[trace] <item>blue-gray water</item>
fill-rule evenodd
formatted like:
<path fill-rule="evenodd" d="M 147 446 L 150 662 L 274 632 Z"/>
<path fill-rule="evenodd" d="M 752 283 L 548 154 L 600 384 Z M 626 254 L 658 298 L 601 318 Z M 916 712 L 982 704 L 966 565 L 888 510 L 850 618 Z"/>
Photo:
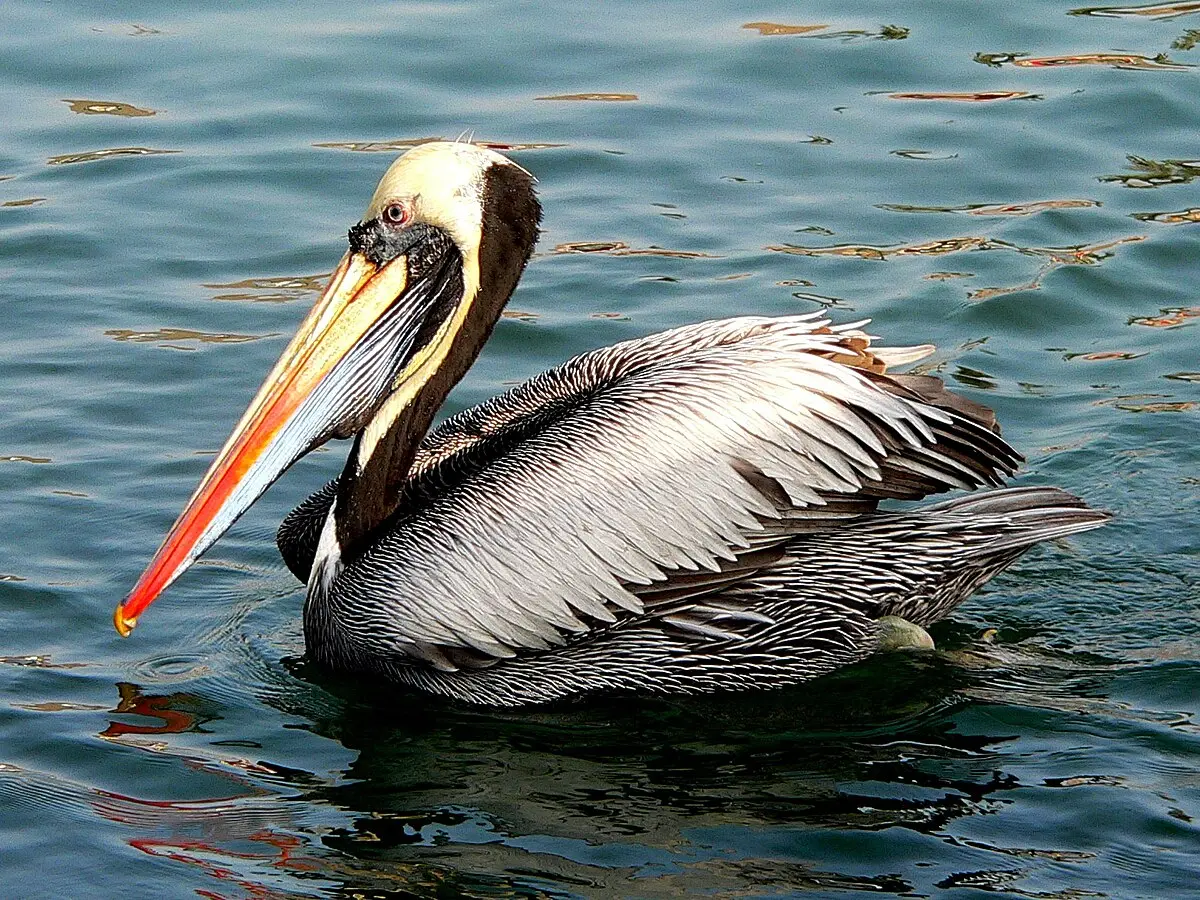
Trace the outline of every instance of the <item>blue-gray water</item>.
<path fill-rule="evenodd" d="M 1200 3 L 1081 14 L 1065 2 L 699 3 L 357 2 L 202 5 L 155 2 L 0 5 L 0 490 L 0 897 L 57 897 L 759 896 L 1176 897 L 1194 894 L 1200 858 L 1200 560 Z M 1057 483 L 1118 514 L 1110 528 L 1036 551 L 936 629 L 937 654 L 885 658 L 788 692 L 697 700 L 599 701 L 513 715 L 472 711 L 404 695 L 362 696 L 306 667 L 297 619 L 303 592 L 280 564 L 270 538 L 289 506 L 340 467 L 340 444 L 301 463 L 121 641 L 110 627 L 112 607 L 131 585 L 331 268 L 384 167 L 407 141 L 466 132 L 504 146 L 539 178 L 547 215 L 540 250 L 481 360 L 451 400 L 456 410 L 584 349 L 711 316 L 832 308 L 898 343 L 937 342 L 939 371 L 971 397 L 993 406 L 1028 462 L 1022 483 Z"/>

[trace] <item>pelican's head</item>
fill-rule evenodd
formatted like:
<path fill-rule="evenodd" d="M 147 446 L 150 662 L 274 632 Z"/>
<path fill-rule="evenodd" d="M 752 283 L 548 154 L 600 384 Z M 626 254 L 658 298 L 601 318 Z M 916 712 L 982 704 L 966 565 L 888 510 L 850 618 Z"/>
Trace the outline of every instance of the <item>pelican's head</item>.
<path fill-rule="evenodd" d="M 115 611 L 116 630 L 127 636 L 142 613 L 166 587 L 211 546 L 294 461 L 331 438 L 358 434 L 389 398 L 409 399 L 454 356 L 478 351 L 515 286 L 535 244 L 540 212 L 529 173 L 498 153 L 466 143 L 433 142 L 416 147 L 399 158 L 383 176 L 362 220 L 349 230 L 349 249 L 335 270 L 329 284 L 270 373 L 128 598 Z"/>

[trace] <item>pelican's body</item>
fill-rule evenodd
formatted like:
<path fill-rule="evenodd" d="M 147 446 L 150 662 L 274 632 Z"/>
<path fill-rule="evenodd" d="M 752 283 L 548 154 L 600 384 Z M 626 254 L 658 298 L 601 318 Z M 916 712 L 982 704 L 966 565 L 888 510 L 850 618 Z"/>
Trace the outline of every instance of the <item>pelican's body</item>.
<path fill-rule="evenodd" d="M 287 516 L 277 540 L 290 569 L 309 584 L 303 622 L 310 656 L 330 669 L 376 676 L 477 703 L 513 705 L 601 689 L 679 692 L 778 686 L 802 681 L 873 653 L 902 620 L 919 627 L 937 620 L 1036 542 L 1099 526 L 1108 516 L 1055 488 L 999 489 L 900 512 L 876 509 L 881 498 L 910 500 L 956 488 L 999 487 L 1021 459 L 996 433 L 989 411 L 951 393 L 932 377 L 886 374 L 887 366 L 920 358 L 932 348 L 874 349 L 858 325 L 836 326 L 817 316 L 731 319 L 701 323 L 587 353 L 428 432 L 438 406 L 479 352 L 532 251 L 540 214 L 529 174 L 500 155 L 465 144 L 438 143 L 410 150 L 385 175 L 362 222 L 350 231 L 350 252 L 115 620 L 126 634 L 142 611 L 297 457 L 332 436 L 356 436 L 343 474 Z"/>

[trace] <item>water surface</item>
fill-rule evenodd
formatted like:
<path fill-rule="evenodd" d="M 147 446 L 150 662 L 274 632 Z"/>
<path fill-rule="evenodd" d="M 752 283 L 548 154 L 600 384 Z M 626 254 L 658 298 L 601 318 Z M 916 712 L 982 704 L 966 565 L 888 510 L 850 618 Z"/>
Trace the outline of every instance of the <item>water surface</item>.
<path fill-rule="evenodd" d="M 1175 897 L 1195 892 L 1199 785 L 1200 515 L 1200 3 L 1078 9 L 1066 3 L 655 4 L 313 2 L 212 8 L 169 2 L 5 4 L 0 10 L 0 287 L 8 315 L 0 356 L 0 635 L 0 895 L 13 897 L 708 896 Z M 840 319 L 866 317 L 893 343 L 937 342 L 933 367 L 965 393 L 992 406 L 1028 462 L 1021 484 L 1057 483 L 1118 514 L 1110 528 L 1036 551 L 936 629 L 937 654 L 879 659 L 793 691 L 697 700 L 600 700 L 522 713 L 492 713 L 331 682 L 305 664 L 297 618 L 303 594 L 276 556 L 272 531 L 289 507 L 341 467 L 340 444 L 299 463 L 122 642 L 109 620 L 336 261 L 380 174 L 396 153 L 418 140 L 464 134 L 511 152 L 539 178 L 546 219 L 539 252 L 481 360 L 450 400 L 460 410 L 579 351 L 707 317 L 829 309 Z"/>

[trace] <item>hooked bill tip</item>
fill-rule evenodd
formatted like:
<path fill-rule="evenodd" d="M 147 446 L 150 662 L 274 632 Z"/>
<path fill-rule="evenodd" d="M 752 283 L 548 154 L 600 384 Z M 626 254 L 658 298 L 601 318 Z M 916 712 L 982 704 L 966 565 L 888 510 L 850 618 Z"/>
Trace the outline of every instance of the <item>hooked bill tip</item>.
<path fill-rule="evenodd" d="M 115 608 L 113 620 L 115 629 L 119 633 L 121 637 L 128 637 L 138 622 L 136 617 L 126 617 L 124 610 L 124 604 L 122 603 Z"/>

